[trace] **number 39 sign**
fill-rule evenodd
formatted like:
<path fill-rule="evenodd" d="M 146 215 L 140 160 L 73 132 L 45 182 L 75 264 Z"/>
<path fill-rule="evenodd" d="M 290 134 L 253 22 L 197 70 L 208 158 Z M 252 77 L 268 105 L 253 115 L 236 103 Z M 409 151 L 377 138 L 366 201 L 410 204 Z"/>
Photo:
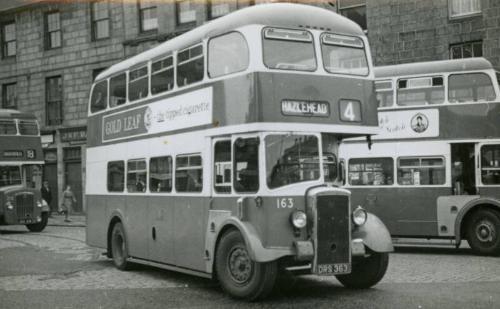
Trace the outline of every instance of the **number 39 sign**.
<path fill-rule="evenodd" d="M 340 113 L 340 117 L 341 121 L 354 122 L 360 122 L 361 120 L 361 104 L 359 101 L 355 100 L 348 100 L 342 99 L 339 103 Z"/>

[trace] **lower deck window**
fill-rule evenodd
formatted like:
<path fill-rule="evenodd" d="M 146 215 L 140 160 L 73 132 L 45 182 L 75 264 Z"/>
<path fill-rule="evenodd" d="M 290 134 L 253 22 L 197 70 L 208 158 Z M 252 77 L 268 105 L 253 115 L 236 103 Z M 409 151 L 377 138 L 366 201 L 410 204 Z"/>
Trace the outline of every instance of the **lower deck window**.
<path fill-rule="evenodd" d="M 129 160 L 127 163 L 127 192 L 142 193 L 146 191 L 146 177 L 147 179 L 146 160 Z"/>
<path fill-rule="evenodd" d="M 482 183 L 486 185 L 490 185 L 494 184 L 496 185 L 500 184 L 500 145 L 486 145 L 481 147 L 481 175 Z"/>
<path fill-rule="evenodd" d="M 154 193 L 167 192 L 171 192 L 172 188 L 172 158 L 169 156 L 163 157 L 151 158 L 149 166 L 150 173 L 149 176 L 149 180 L 150 192 Z"/>
<path fill-rule="evenodd" d="M 123 192 L 124 188 L 124 162 L 122 161 L 112 161 L 114 162 L 109 162 L 107 166 L 107 188 L 109 192 Z"/>
<path fill-rule="evenodd" d="M 371 185 L 376 186 L 393 185 L 393 158 L 359 158 L 357 159 L 350 159 L 348 169 L 348 180 L 350 185 L 365 185 L 363 186 Z"/>
<path fill-rule="evenodd" d="M 258 191 L 259 187 L 259 158 L 258 154 L 259 142 L 259 138 L 238 138 L 234 143 L 234 161 L 233 170 L 234 176 L 233 178 L 234 188 L 236 192 L 245 192 L 249 193 Z"/>
<path fill-rule="evenodd" d="M 176 157 L 176 172 L 175 187 L 177 192 L 201 192 L 202 190 L 203 178 L 202 159 L 200 155 L 181 155 Z"/>
<path fill-rule="evenodd" d="M 398 165 L 398 184 L 403 185 L 441 185 L 445 184 L 445 166 L 443 158 L 399 158 Z"/>

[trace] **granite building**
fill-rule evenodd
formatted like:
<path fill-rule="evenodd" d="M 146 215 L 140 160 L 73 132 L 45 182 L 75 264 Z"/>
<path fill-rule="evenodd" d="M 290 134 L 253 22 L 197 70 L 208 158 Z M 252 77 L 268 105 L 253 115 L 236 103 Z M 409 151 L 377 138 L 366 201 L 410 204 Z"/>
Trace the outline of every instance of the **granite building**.
<path fill-rule="evenodd" d="M 84 211 L 85 146 L 87 106 L 88 94 L 94 77 L 105 68 L 206 22 L 243 7 L 269 1 L 229 0 L 220 1 L 180 0 L 149 1 L 145 0 L 90 0 L 86 1 L 2 0 L 0 6 L 0 100 L 2 108 L 12 108 L 34 113 L 38 117 L 41 127 L 45 161 L 44 178 L 48 180 L 54 192 L 61 194 L 64 186 L 69 183 L 78 197 L 76 211 Z M 365 29 L 371 42 L 373 59 L 376 65 L 477 56 L 484 56 L 500 69 L 500 0 L 330 0 L 307 3 L 336 11 L 354 20 Z"/>

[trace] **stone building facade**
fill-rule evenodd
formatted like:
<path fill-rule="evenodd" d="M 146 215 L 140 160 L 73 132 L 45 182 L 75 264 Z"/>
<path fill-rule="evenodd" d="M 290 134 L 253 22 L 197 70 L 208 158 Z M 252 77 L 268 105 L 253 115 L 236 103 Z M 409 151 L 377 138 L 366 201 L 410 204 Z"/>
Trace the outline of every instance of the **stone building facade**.
<path fill-rule="evenodd" d="M 88 95 L 93 79 L 102 69 L 145 50 L 208 21 L 243 7 L 266 1 L 237 0 L 229 1 L 209 1 L 183 0 L 173 1 L 91 0 L 87 1 L 1 0 L 0 5 L 0 100 L 2 108 L 12 108 L 34 113 L 40 121 L 45 158 L 44 177 L 49 181 L 53 191 L 61 195 L 65 185 L 71 184 L 79 200 L 75 210 L 84 211 L 85 148 L 87 105 Z M 473 6 L 463 6 L 464 0 L 331 0 L 308 3 L 336 11 L 354 20 L 367 29 L 372 48 L 372 54 L 376 65 L 445 59 L 455 56 L 484 56 L 500 68 L 500 0 L 470 0 Z"/>

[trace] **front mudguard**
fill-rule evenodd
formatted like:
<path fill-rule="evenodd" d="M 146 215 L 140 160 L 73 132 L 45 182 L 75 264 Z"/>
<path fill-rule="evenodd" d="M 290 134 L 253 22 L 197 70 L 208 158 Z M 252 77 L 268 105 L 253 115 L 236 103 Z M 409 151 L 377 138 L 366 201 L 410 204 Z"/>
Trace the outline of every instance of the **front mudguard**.
<path fill-rule="evenodd" d="M 362 239 L 364 245 L 373 251 L 378 252 L 390 252 L 394 251 L 390 234 L 388 230 L 381 220 L 373 214 L 367 212 L 367 218 L 366 222 L 363 226 L 355 228 L 352 234 L 352 239 Z"/>

